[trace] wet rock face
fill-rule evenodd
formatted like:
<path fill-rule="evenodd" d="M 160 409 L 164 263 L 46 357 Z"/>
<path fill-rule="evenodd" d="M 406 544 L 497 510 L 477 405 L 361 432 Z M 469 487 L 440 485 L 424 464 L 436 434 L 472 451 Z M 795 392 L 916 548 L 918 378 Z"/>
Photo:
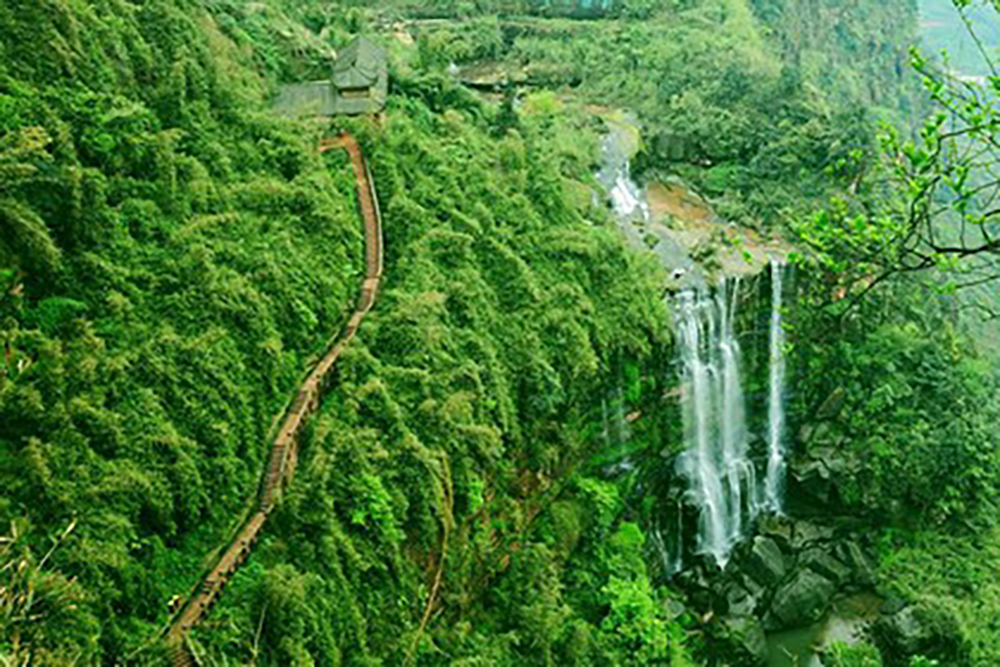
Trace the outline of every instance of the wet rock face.
<path fill-rule="evenodd" d="M 801 424 L 797 433 L 797 455 L 789 460 L 787 487 L 787 505 L 794 508 L 798 514 L 826 517 L 846 510 L 839 487 L 845 477 L 857 473 L 859 463 L 850 453 L 846 437 L 838 426 L 838 420 L 843 406 L 845 391 L 839 387 L 829 395 L 810 419 Z"/>
<path fill-rule="evenodd" d="M 719 656 L 725 656 L 726 664 L 761 665 L 767 659 L 763 633 L 798 628 L 818 622 L 840 597 L 873 589 L 876 573 L 863 534 L 855 532 L 856 523 L 842 501 L 839 484 L 854 471 L 855 464 L 835 423 L 842 406 L 842 392 L 833 392 L 815 416 L 798 434 L 799 455 L 788 461 L 786 507 L 797 517 L 767 515 L 758 518 L 754 537 L 735 548 L 723 572 L 703 562 L 674 580 L 687 593 L 688 603 L 700 609 L 711 628 L 709 634 L 719 640 Z"/>
<path fill-rule="evenodd" d="M 856 584 L 862 587 L 869 587 L 875 585 L 876 574 L 873 566 L 857 542 L 853 541 L 846 541 L 837 545 L 835 551 L 836 555 L 846 564 L 853 574 Z"/>
<path fill-rule="evenodd" d="M 813 446 L 808 455 L 799 455 L 789 460 L 787 498 L 789 505 L 797 508 L 801 512 L 816 516 L 826 516 L 832 511 L 839 511 L 844 509 L 838 486 L 839 479 L 855 465 L 843 455 L 839 442 L 836 446 Z M 823 428 L 817 427 L 815 432 L 804 426 L 799 438 L 814 438 L 827 432 Z"/>
<path fill-rule="evenodd" d="M 741 582 L 736 581 L 730 581 L 725 587 L 723 591 L 725 602 L 725 613 L 734 616 L 738 616 L 753 615 L 758 602 L 759 594 L 755 595 Z"/>
<path fill-rule="evenodd" d="M 849 583 L 853 572 L 850 567 L 833 556 L 826 550 L 816 547 L 812 547 L 801 554 L 799 560 L 800 565 L 809 569 L 839 586 Z"/>
<path fill-rule="evenodd" d="M 782 517 L 768 515 L 760 519 L 758 523 L 758 534 L 771 538 L 784 550 L 790 549 L 793 526 L 793 522 L 789 521 Z"/>
<path fill-rule="evenodd" d="M 758 619 L 752 615 L 728 616 L 723 622 L 725 633 L 732 646 L 733 657 L 735 664 L 750 665 L 762 665 L 767 657 L 767 647 L 764 629 Z"/>
<path fill-rule="evenodd" d="M 791 539 L 791 549 L 797 552 L 818 544 L 828 545 L 834 538 L 834 531 L 831 527 L 819 525 L 808 521 L 794 521 Z"/>

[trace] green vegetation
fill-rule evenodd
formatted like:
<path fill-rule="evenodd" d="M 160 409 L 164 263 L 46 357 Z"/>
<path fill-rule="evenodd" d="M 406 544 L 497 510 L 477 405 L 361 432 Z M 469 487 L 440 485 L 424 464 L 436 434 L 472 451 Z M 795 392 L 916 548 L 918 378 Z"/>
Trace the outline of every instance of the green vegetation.
<path fill-rule="evenodd" d="M 788 316 L 794 453 L 833 457 L 841 472 L 826 519 L 875 536 L 879 595 L 912 611 L 930 634 L 908 647 L 877 623 L 867 644 L 831 646 L 823 659 L 841 667 L 998 664 L 997 594 L 1000 394 L 989 318 L 996 318 L 998 80 L 977 89 L 908 49 L 918 28 L 914 2 L 750 0 L 634 0 L 582 7 L 532 2 L 330 2 L 318 0 L 13 0 L 0 7 L 0 581 L 0 662 L 15 664 L 149 664 L 165 657 L 158 639 L 172 597 L 187 593 L 253 503 L 274 422 L 308 367 L 335 335 L 356 296 L 364 263 L 353 173 L 344 155 L 313 150 L 329 123 L 280 119 L 267 110 L 278 83 L 326 77 L 332 56 L 357 33 L 388 45 L 393 79 L 386 122 L 337 118 L 365 147 L 385 217 L 386 277 L 379 303 L 337 365 L 335 384 L 302 439 L 298 474 L 254 552 L 191 642 L 204 664 L 694 665 L 730 653 L 719 622 L 662 576 L 658 509 L 682 439 L 663 269 L 650 256 L 625 249 L 595 181 L 602 112 L 615 106 L 638 114 L 643 146 L 632 167 L 640 179 L 679 178 L 706 199 L 720 218 L 797 241 L 798 279 Z M 993 7 L 959 7 L 995 19 Z"/>
<path fill-rule="evenodd" d="M 807 392 L 798 396 L 803 411 L 813 410 L 835 391 L 843 396 L 843 404 L 823 442 L 835 442 L 853 457 L 856 469 L 841 489 L 853 512 L 867 513 L 871 522 L 915 526 L 972 526 L 991 519 L 1000 472 L 996 458 L 998 442 L 994 426 L 1000 413 L 995 379 L 988 360 L 976 354 L 974 342 L 957 331 L 949 301 L 940 302 L 921 287 L 901 285 L 894 289 L 875 292 L 864 301 L 864 307 L 845 315 L 846 301 L 813 311 L 818 317 L 797 321 L 798 356 L 803 360 L 799 375 L 814 378 Z M 829 299 L 830 284 L 820 280 L 810 286 L 819 300 Z"/>
<path fill-rule="evenodd" d="M 976 319 L 995 317 L 996 293 L 987 287 L 997 279 L 996 260 L 1000 247 L 993 203 L 999 185 L 995 173 L 998 120 L 992 97 L 985 89 L 953 78 L 918 54 L 914 61 L 935 108 L 916 140 L 907 140 L 890 130 L 883 139 L 884 158 L 873 165 L 866 180 L 849 196 L 835 198 L 827 209 L 794 225 L 807 252 L 803 260 L 811 274 L 807 319 L 800 324 L 801 339 L 812 344 L 801 356 L 810 357 L 808 373 L 838 369 L 814 385 L 816 401 L 839 385 L 849 399 L 839 424 L 854 446 L 869 459 L 858 479 L 860 493 L 904 503 L 912 521 L 940 523 L 952 519 L 970 526 L 992 514 L 997 476 L 995 420 L 998 400 L 991 348 L 979 353 L 975 336 L 984 332 Z M 877 458 L 888 464 L 884 479 L 897 487 L 883 488 Z M 852 389 L 845 382 L 862 383 Z"/>
<path fill-rule="evenodd" d="M 859 644 L 853 645 L 845 643 L 834 643 L 824 656 L 824 660 L 832 667 L 882 667 L 881 657 L 876 648 L 868 644 Z"/>
<path fill-rule="evenodd" d="M 967 664 L 984 665 L 994 664 L 1000 652 L 1000 643 L 994 611 L 998 604 L 998 591 L 993 573 L 1000 561 L 996 528 L 992 526 L 978 534 L 965 533 L 953 534 L 925 531 L 912 534 L 889 534 L 884 545 L 886 556 L 883 560 L 880 575 L 891 593 L 916 601 L 948 618 L 956 619 L 961 638 L 967 641 L 971 656 Z"/>
<path fill-rule="evenodd" d="M 49 537 L 74 520 L 77 528 L 48 560 L 47 569 L 74 581 L 77 602 L 33 622 L 32 660 L 59 664 L 73 656 L 126 656 L 165 619 L 167 601 L 193 584 L 205 557 L 235 523 L 256 488 L 271 423 L 314 354 L 321 351 L 355 296 L 360 269 L 361 229 L 355 210 L 352 173 L 344 158 L 321 162 L 312 149 L 312 133 L 262 114 L 263 83 L 248 55 L 223 35 L 216 20 L 197 3 L 19 2 L 0 7 L 0 285 L 0 336 L 3 340 L 0 381 L 0 525 L 16 527 L 18 549 L 44 555 Z M 17 649 L 6 642 L 19 634 L 4 621 L 0 652 Z"/>
<path fill-rule="evenodd" d="M 810 281 L 808 317 L 798 324 L 809 376 L 821 371 L 824 378 L 802 402 L 815 405 L 836 388 L 847 398 L 833 428 L 857 465 L 845 486 L 845 501 L 880 524 L 881 585 L 888 597 L 917 603 L 917 618 L 934 632 L 934 640 L 922 639 L 923 664 L 993 665 L 1000 657 L 993 620 L 997 606 L 987 573 L 996 569 L 996 499 L 1000 470 L 997 431 L 998 401 L 995 336 L 997 229 L 995 219 L 997 113 L 993 77 L 986 88 L 957 79 L 919 54 L 913 59 L 934 107 L 915 140 L 889 131 L 883 141 L 883 159 L 875 164 L 853 197 L 837 198 L 827 210 L 797 225 L 814 279 Z M 907 656 L 878 636 L 892 666 Z M 996 11 L 955 3 L 973 17 Z"/>
<path fill-rule="evenodd" d="M 434 68 L 488 62 L 514 79 L 572 88 L 573 94 L 591 102 L 624 106 L 638 113 L 645 128 L 646 147 L 635 168 L 651 177 L 679 173 L 713 201 L 720 215 L 751 224 L 777 225 L 779 214 L 805 211 L 824 201 L 830 192 L 851 189 L 862 176 L 877 148 L 876 129 L 878 119 L 901 123 L 919 102 L 913 93 L 907 53 L 916 18 L 910 3 L 858 2 L 847 12 L 834 0 L 808 5 L 785 1 L 705 0 L 696 2 L 646 2 L 614 21 L 498 21 L 487 8 L 453 24 L 418 25 L 421 65 Z"/>
<path fill-rule="evenodd" d="M 75 602 L 41 614 L 30 636 L 5 621 L 2 650 L 39 661 L 152 658 L 139 651 L 166 618 L 168 600 L 194 584 L 206 558 L 234 526 L 255 492 L 271 423 L 308 363 L 336 329 L 358 286 L 361 244 L 350 169 L 341 155 L 320 159 L 310 148 L 319 130 L 271 118 L 261 106 L 269 83 L 288 75 L 295 47 L 275 39 L 288 19 L 277 6 L 252 10 L 222 3 L 208 11 L 194 3 L 157 2 L 146 5 L 57 3 L 4 8 L 2 90 L 4 282 L 0 521 L 16 525 L 19 546 L 43 554 L 54 525 L 78 523 L 46 565 L 72 579 Z M 591 182 L 592 133 L 554 124 L 550 104 L 505 133 L 491 109 L 440 80 L 403 79 L 385 132 L 355 127 L 366 139 L 387 220 L 389 285 L 379 314 L 342 364 L 340 385 L 307 446 L 301 480 L 278 520 L 274 546 L 296 535 L 293 563 L 268 548 L 247 572 L 260 574 L 248 594 L 270 601 L 263 652 L 275 665 L 348 653 L 399 656 L 446 641 L 457 651 L 548 659 L 574 651 L 604 655 L 684 656 L 682 631 L 662 614 L 663 590 L 651 584 L 642 559 L 643 537 L 634 524 L 619 524 L 616 496 L 571 475 L 598 447 L 602 397 L 623 365 L 649 363 L 666 341 L 657 270 L 631 257 L 612 233 L 587 221 L 568 197 L 573 182 Z M 420 637 L 421 618 L 446 597 L 460 632 L 436 621 Z M 570 558 L 581 557 L 590 569 L 586 584 L 572 582 Z M 445 570 L 435 601 L 424 568 Z M 600 558 L 584 558 L 571 548 L 584 537 Z M 600 522 L 591 522 L 590 505 L 609 501 Z M 221 650 L 248 657 L 221 637 Z M 580 487 L 557 505 L 556 492 Z M 522 584 L 544 574 L 536 589 Z"/>
<path fill-rule="evenodd" d="M 394 99 L 387 128 L 369 143 L 385 219 L 389 253 L 386 291 L 338 370 L 339 381 L 304 447 L 302 468 L 273 533 L 235 583 L 217 616 L 223 629 L 196 633 L 204 645 L 248 661 L 253 650 L 246 641 L 265 618 L 258 651 L 276 664 L 336 664 L 337 660 L 434 661 L 442 654 L 466 660 L 484 656 L 496 664 L 562 664 L 604 660 L 624 664 L 637 658 L 684 664 L 683 631 L 663 613 L 664 591 L 651 583 L 644 560 L 644 537 L 637 524 L 620 521 L 622 503 L 615 486 L 587 476 L 585 462 L 605 444 L 601 409 L 624 366 L 646 365 L 663 356 L 664 313 L 658 298 L 659 270 L 627 254 L 611 230 L 591 226 L 569 202 L 567 179 L 590 180 L 588 150 L 566 142 L 569 132 L 553 129 L 549 106 L 540 101 L 500 141 L 490 138 L 493 111 L 449 86 L 429 81 L 399 83 L 412 94 Z M 643 372 L 634 391 L 655 395 L 656 374 Z"/>

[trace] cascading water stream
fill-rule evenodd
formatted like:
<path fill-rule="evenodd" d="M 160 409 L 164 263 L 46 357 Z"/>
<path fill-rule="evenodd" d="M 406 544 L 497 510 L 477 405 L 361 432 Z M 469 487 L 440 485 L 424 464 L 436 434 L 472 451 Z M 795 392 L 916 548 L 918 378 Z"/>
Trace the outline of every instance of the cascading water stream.
<path fill-rule="evenodd" d="M 783 268 L 779 263 L 772 261 L 770 266 L 771 274 L 772 297 L 770 323 L 768 444 L 767 468 L 764 489 L 764 503 L 768 510 L 780 513 L 783 507 L 782 497 L 785 467 L 784 428 L 784 377 L 785 373 L 784 346 L 785 339 L 782 321 L 782 276 Z"/>
<path fill-rule="evenodd" d="M 739 349 L 734 327 L 739 281 L 723 281 L 714 298 L 702 291 L 685 291 L 679 299 L 679 326 L 683 389 L 682 408 L 686 449 L 680 460 L 681 469 L 689 483 L 689 494 L 699 509 L 699 528 L 698 551 L 712 556 L 720 566 L 724 565 L 732 548 L 743 535 L 744 518 L 752 519 L 757 511 L 754 469 L 747 452 L 744 400 L 739 368 Z"/>
<path fill-rule="evenodd" d="M 768 377 L 765 475 L 762 484 L 758 484 L 755 465 L 749 453 L 746 407 L 741 376 L 740 350 L 736 328 L 741 283 L 738 278 L 724 279 L 712 295 L 704 289 L 681 292 L 676 303 L 682 380 L 682 417 L 684 428 L 685 451 L 678 460 L 679 469 L 688 481 L 687 496 L 698 510 L 697 553 L 710 555 L 721 567 L 725 566 L 732 548 L 746 536 L 747 530 L 762 510 L 781 513 L 785 465 L 784 426 L 785 367 L 784 350 L 782 265 L 774 261 L 771 265 L 771 307 L 767 361 Z M 681 569 L 680 559 L 675 557 L 674 571 Z"/>
<path fill-rule="evenodd" d="M 717 304 L 721 319 L 720 347 L 722 362 L 722 419 L 723 469 L 727 479 L 730 496 L 729 514 L 732 518 L 728 535 L 729 543 L 733 544 L 743 536 L 743 516 L 745 509 L 752 518 L 757 512 L 754 466 L 747 456 L 747 448 L 744 395 L 740 378 L 739 360 L 740 352 L 735 331 L 736 310 L 740 287 L 740 279 L 735 277 L 731 290 L 727 291 L 724 281 L 717 294 Z M 743 489 L 745 483 L 747 490 L 745 508 Z"/>
<path fill-rule="evenodd" d="M 684 570 L 686 553 L 706 554 L 724 568 L 734 547 L 749 534 L 761 511 L 782 513 L 785 471 L 785 369 L 782 306 L 784 265 L 776 261 L 770 262 L 771 306 L 768 346 L 756 353 L 764 341 L 748 328 L 740 332 L 753 338 L 750 359 L 765 358 L 754 368 L 742 368 L 737 326 L 756 320 L 754 313 L 738 318 L 740 303 L 755 302 L 739 278 L 723 279 L 714 290 L 706 287 L 706 271 L 692 259 L 688 247 L 654 220 L 644 189 L 631 179 L 629 165 L 634 120 L 609 122 L 609 131 L 601 145 L 603 164 L 596 179 L 607 189 L 617 224 L 630 245 L 645 252 L 650 250 L 671 273 L 672 287 L 682 289 L 673 302 L 678 339 L 678 354 L 681 371 L 681 409 L 684 433 L 684 451 L 676 460 L 676 471 L 686 480 L 685 491 L 664 499 L 663 515 L 652 518 L 649 535 L 653 550 L 659 555 L 663 571 L 670 576 Z M 605 438 L 609 445 L 623 443 L 629 438 L 620 386 L 603 405 Z M 767 365 L 766 395 L 754 394 L 750 403 L 768 412 L 748 414 L 741 373 L 763 374 Z M 697 514 L 697 537 L 684 534 L 686 522 Z M 628 458 L 608 470 L 613 473 L 632 469 L 633 464 Z M 754 435 L 761 432 L 760 447 L 750 447 L 751 428 Z"/>
<path fill-rule="evenodd" d="M 685 450 L 676 460 L 677 470 L 687 482 L 684 494 L 668 501 L 664 515 L 655 519 L 649 533 L 653 548 L 660 556 L 664 572 L 672 575 L 684 569 L 686 553 L 706 554 L 724 567 L 733 548 L 748 534 L 761 511 L 781 513 L 785 471 L 784 414 L 784 333 L 782 325 L 782 264 L 771 262 L 771 314 L 767 360 L 767 415 L 749 415 L 754 434 L 762 430 L 762 446 L 751 454 L 742 371 L 763 373 L 763 361 L 758 369 L 741 369 L 741 352 L 737 335 L 738 312 L 741 301 L 741 281 L 737 278 L 723 279 L 715 289 L 706 289 L 706 275 L 684 246 L 670 232 L 654 225 L 644 189 L 630 179 L 628 123 L 610 123 L 610 130 L 602 144 L 603 166 L 596 176 L 608 191 L 618 225 L 630 245 L 647 252 L 653 237 L 653 252 L 671 273 L 674 286 L 684 287 L 674 301 L 681 375 L 681 399 Z M 623 443 L 628 437 L 621 398 L 604 405 L 605 436 L 609 443 Z M 695 541 L 684 533 L 685 517 L 690 515 L 696 509 L 698 527 Z M 629 470 L 632 463 L 626 460 L 613 470 Z M 752 404 L 764 406 L 755 396 Z"/>

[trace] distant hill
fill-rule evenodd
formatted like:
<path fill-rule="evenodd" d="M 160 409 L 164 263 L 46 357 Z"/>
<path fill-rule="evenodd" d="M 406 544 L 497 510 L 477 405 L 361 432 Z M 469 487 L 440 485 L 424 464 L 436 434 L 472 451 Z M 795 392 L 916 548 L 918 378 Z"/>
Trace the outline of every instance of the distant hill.
<path fill-rule="evenodd" d="M 947 49 L 952 66 L 961 73 L 972 76 L 980 76 L 988 74 L 989 70 L 960 16 L 952 4 L 951 0 L 919 0 L 920 24 L 920 32 L 924 48 L 927 52 L 938 53 L 943 49 Z M 997 12 L 990 7 L 981 3 L 973 3 L 977 5 L 969 11 L 977 33 L 983 43 L 993 56 L 1000 60 L 1000 21 Z"/>

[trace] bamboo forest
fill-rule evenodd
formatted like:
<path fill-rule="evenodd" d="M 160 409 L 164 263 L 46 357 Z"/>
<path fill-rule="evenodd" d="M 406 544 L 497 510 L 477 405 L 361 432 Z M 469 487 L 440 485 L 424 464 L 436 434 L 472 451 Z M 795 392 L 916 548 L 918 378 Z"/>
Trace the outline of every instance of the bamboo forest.
<path fill-rule="evenodd" d="M 1000 1 L 981 0 L 0 0 L 0 666 L 451 667 L 995 667 L 1000 664 Z"/>

